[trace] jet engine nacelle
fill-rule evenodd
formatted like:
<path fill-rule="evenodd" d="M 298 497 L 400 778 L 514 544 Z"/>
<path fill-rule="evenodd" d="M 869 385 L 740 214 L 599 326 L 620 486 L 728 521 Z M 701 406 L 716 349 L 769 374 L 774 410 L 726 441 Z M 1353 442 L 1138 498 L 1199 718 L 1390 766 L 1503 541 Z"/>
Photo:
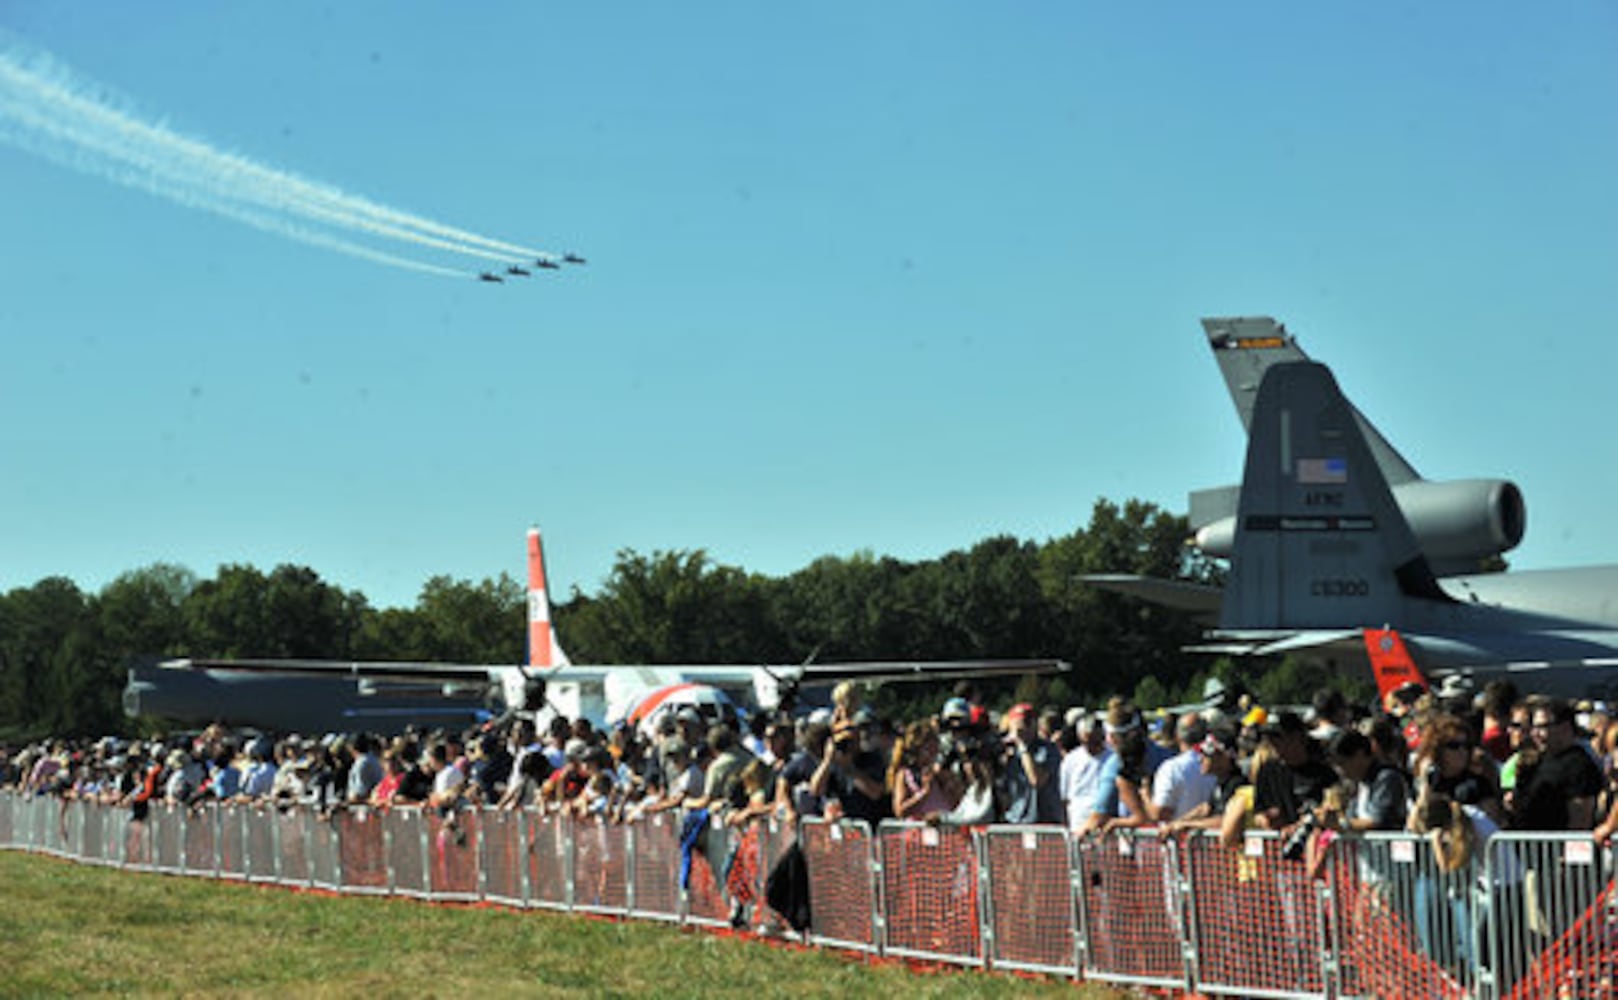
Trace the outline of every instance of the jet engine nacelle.
<path fill-rule="evenodd" d="M 1520 489 L 1510 481 L 1477 479 L 1449 481 L 1416 480 L 1392 487 L 1393 496 L 1428 561 L 1438 575 L 1478 572 L 1482 563 L 1518 545 L 1526 527 L 1526 508 Z M 1236 518 L 1224 517 L 1204 525 L 1195 533 L 1195 543 L 1205 554 L 1219 558 L 1229 558 L 1234 548 Z"/>

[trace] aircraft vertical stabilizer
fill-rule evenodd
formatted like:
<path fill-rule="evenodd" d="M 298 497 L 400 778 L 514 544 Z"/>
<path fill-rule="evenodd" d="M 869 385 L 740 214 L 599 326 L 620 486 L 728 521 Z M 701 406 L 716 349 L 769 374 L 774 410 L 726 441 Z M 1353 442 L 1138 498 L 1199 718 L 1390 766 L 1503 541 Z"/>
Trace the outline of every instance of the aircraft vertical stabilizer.
<path fill-rule="evenodd" d="M 1314 362 L 1286 362 L 1269 367 L 1256 394 L 1239 505 L 1232 568 L 1219 621 L 1222 629 L 1337 629 L 1401 623 L 1413 597 L 1447 602 L 1368 445 L 1363 429 L 1328 368 Z"/>
<path fill-rule="evenodd" d="M 1398 631 L 1394 629 L 1375 629 L 1367 628 L 1364 633 L 1366 650 L 1377 685 L 1380 698 L 1385 702 L 1388 695 L 1412 683 L 1426 690 L 1429 686 L 1426 679 L 1412 657 Z"/>
<path fill-rule="evenodd" d="M 540 669 L 569 665 L 570 661 L 557 640 L 551 620 L 541 536 L 537 528 L 529 528 L 527 539 L 529 581 L 528 588 L 528 666 Z"/>

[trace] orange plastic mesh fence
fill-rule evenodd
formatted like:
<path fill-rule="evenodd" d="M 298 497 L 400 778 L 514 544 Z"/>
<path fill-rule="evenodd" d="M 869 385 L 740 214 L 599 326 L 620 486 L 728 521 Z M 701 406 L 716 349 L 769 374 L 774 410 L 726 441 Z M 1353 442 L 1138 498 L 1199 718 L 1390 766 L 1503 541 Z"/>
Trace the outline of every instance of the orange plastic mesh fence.
<path fill-rule="evenodd" d="M 130 867 L 140 869 L 150 865 L 150 848 L 149 825 L 144 821 L 131 821 L 124 830 L 123 857 L 124 863 Z"/>
<path fill-rule="evenodd" d="M 627 831 L 623 825 L 610 823 L 598 815 L 572 821 L 574 859 L 574 884 L 573 905 L 576 909 L 609 913 L 622 913 L 628 909 L 628 868 Z"/>
<path fill-rule="evenodd" d="M 1459 998 L 1471 995 L 1472 965 L 1468 959 L 1472 945 L 1473 916 L 1476 911 L 1472 891 L 1479 869 L 1450 874 L 1438 872 L 1428 843 L 1401 837 L 1367 842 L 1336 840 L 1331 846 L 1325 873 L 1332 887 L 1342 990 L 1360 995 Z"/>
<path fill-rule="evenodd" d="M 480 816 L 481 838 L 481 862 L 484 879 L 484 895 L 489 901 L 514 906 L 525 906 L 524 876 L 523 817 L 519 812 L 485 809 Z"/>
<path fill-rule="evenodd" d="M 342 886 L 345 891 L 377 893 L 389 891 L 389 885 L 384 823 L 384 814 L 362 808 L 343 812 L 337 817 L 341 862 Z"/>
<path fill-rule="evenodd" d="M 436 811 L 428 810 L 425 815 L 429 860 L 429 890 L 432 898 L 443 900 L 476 900 L 479 893 L 479 812 L 471 810 L 460 811 L 447 818 L 440 816 Z"/>
<path fill-rule="evenodd" d="M 757 824 L 750 824 L 733 838 L 732 853 L 725 883 L 725 889 L 730 898 L 744 904 L 751 905 L 756 903 L 760 897 L 763 839 L 763 828 Z"/>
<path fill-rule="evenodd" d="M 791 927 L 786 917 L 769 906 L 767 896 L 768 880 L 770 875 L 786 853 L 798 843 L 794 828 L 771 819 L 758 821 L 755 826 L 759 832 L 760 844 L 760 861 L 756 887 L 757 897 L 752 914 L 752 925 L 772 931 L 787 932 Z"/>
<path fill-rule="evenodd" d="M 978 903 L 979 861 L 973 836 L 968 830 L 886 821 L 879 828 L 885 949 L 890 953 L 972 964 L 982 963 L 982 935 Z"/>
<path fill-rule="evenodd" d="M 995 965 L 1076 974 L 1075 909 L 1073 902 L 1068 838 L 1062 828 L 990 828 L 983 832 L 984 857 L 989 871 L 991 935 L 990 959 Z"/>
<path fill-rule="evenodd" d="M 876 900 L 873 884 L 874 842 L 868 829 L 863 823 L 804 820 L 799 836 L 809 876 L 812 919 L 811 940 L 816 943 L 873 951 L 877 949 Z"/>
<path fill-rule="evenodd" d="M 1076 849 L 1082 871 L 1082 925 L 1086 945 L 1084 975 L 1099 979 L 1169 986 L 1185 981 L 1180 924 L 1173 885 L 1178 856 L 1173 842 L 1124 831 L 1078 842 Z"/>
<path fill-rule="evenodd" d="M 653 919 L 677 920 L 679 916 L 679 898 L 678 875 L 680 859 L 677 825 L 667 813 L 655 813 L 636 822 L 631 827 L 634 846 L 634 864 L 635 886 L 632 914 Z"/>
<path fill-rule="evenodd" d="M 1533 997 L 1618 997 L 1618 891 L 1614 884 L 1610 855 L 1596 849 L 1589 836 L 1554 835 L 1536 842 L 1521 834 L 1496 836 L 1489 844 L 1488 856 L 1495 896 L 1496 949 L 1489 955 L 1500 996 L 1515 999 Z"/>
<path fill-rule="evenodd" d="M 87 802 L 80 802 L 76 811 L 82 832 L 81 841 L 84 856 L 99 863 L 104 863 L 109 860 L 106 835 L 107 827 L 105 820 L 111 811 Z"/>
<path fill-rule="evenodd" d="M 530 829 L 528 860 L 530 883 L 530 905 L 564 909 L 570 902 L 568 884 L 571 877 L 569 847 L 570 834 L 565 817 L 557 814 L 539 814 L 531 816 L 533 824 Z"/>
<path fill-rule="evenodd" d="M 703 837 L 699 839 L 699 849 L 692 850 L 688 889 L 686 896 L 686 919 L 690 922 L 709 925 L 722 925 L 728 923 L 729 905 L 720 882 L 723 873 L 715 867 L 721 867 L 728 852 L 729 832 L 723 827 L 710 825 Z"/>

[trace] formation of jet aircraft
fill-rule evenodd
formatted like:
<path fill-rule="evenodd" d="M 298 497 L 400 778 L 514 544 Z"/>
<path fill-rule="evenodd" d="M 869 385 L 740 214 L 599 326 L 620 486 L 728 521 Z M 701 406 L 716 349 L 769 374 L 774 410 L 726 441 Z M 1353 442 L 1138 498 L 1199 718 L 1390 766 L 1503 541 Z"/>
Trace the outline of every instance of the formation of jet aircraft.
<path fill-rule="evenodd" d="M 584 265 L 588 262 L 584 257 L 572 252 L 566 252 L 559 258 L 552 256 L 537 257 L 534 261 L 532 267 L 537 269 L 557 271 L 561 270 L 564 264 L 573 265 Z M 534 272 L 528 268 L 514 263 L 505 268 L 504 275 L 513 276 L 530 277 Z M 504 283 L 504 278 L 501 274 L 491 271 L 483 271 L 476 275 L 478 281 L 493 283 Z"/>

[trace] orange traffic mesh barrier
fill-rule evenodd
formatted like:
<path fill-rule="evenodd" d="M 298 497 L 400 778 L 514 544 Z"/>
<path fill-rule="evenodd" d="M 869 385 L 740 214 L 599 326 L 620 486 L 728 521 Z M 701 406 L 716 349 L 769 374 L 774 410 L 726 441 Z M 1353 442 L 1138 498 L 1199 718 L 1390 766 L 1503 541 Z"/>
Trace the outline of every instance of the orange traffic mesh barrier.
<path fill-rule="evenodd" d="M 634 915 L 663 920 L 678 920 L 680 901 L 678 875 L 680 860 L 678 826 L 667 813 L 654 813 L 633 824 L 635 892 L 632 911 Z"/>
<path fill-rule="evenodd" d="M 480 813 L 468 809 L 446 818 L 433 811 L 428 811 L 425 817 L 427 830 L 429 859 L 429 892 L 434 899 L 475 900 L 479 893 L 479 847 Z"/>
<path fill-rule="evenodd" d="M 1324 874 L 1332 888 L 1343 991 L 1362 995 L 1458 998 L 1470 996 L 1471 964 L 1464 958 L 1471 946 L 1473 870 L 1445 875 L 1436 870 L 1428 844 L 1404 839 L 1360 842 L 1340 839 L 1333 841 Z"/>
<path fill-rule="evenodd" d="M 346 891 L 367 892 L 387 892 L 389 885 L 383 814 L 368 809 L 360 808 L 340 813 L 337 818 L 342 885 Z"/>
<path fill-rule="evenodd" d="M 531 814 L 533 824 L 530 830 L 528 855 L 530 904 L 550 908 L 565 908 L 571 903 L 568 884 L 571 877 L 569 847 L 569 833 L 564 816 L 556 814 Z"/>
<path fill-rule="evenodd" d="M 979 862 L 972 835 L 968 830 L 885 821 L 879 831 L 886 950 L 894 954 L 973 964 L 982 962 L 982 939 L 978 907 Z"/>
<path fill-rule="evenodd" d="M 1082 869 L 1081 918 L 1086 948 L 1084 974 L 1099 979 L 1168 986 L 1184 982 L 1186 977 L 1177 909 L 1171 905 L 1178 895 L 1171 891 L 1177 859 L 1173 842 L 1125 831 L 1077 842 L 1077 853 Z"/>
<path fill-rule="evenodd" d="M 758 823 L 752 823 L 735 835 L 725 885 L 725 889 L 730 898 L 740 903 L 750 905 L 756 903 L 761 895 L 761 847 L 763 829 Z"/>
<path fill-rule="evenodd" d="M 135 820 L 129 823 L 124 833 L 123 858 L 126 865 L 136 868 L 142 868 L 150 865 L 150 843 L 148 822 Z"/>
<path fill-rule="evenodd" d="M 1062 828 L 990 828 L 983 833 L 984 857 L 989 872 L 991 937 L 990 961 L 998 966 L 1076 974 L 1075 913 L 1072 891 L 1068 840 Z"/>
<path fill-rule="evenodd" d="M 609 823 L 599 816 L 591 816 L 572 822 L 574 857 L 574 883 L 573 906 L 577 909 L 609 913 L 622 913 L 628 909 L 628 860 L 626 827 Z"/>
<path fill-rule="evenodd" d="M 277 877 L 276 832 L 274 821 L 275 810 L 262 807 L 253 807 L 245 818 L 247 834 L 246 843 L 247 873 L 250 880 L 256 882 L 274 881 Z"/>
<path fill-rule="evenodd" d="M 722 827 L 710 825 L 700 842 L 701 848 L 692 851 L 688 889 L 686 897 L 686 920 L 703 924 L 728 925 L 729 905 L 720 882 L 722 873 L 715 870 L 715 860 L 726 858 L 729 832 Z"/>
<path fill-rule="evenodd" d="M 805 820 L 800 830 L 799 840 L 810 876 L 809 883 L 812 916 L 811 941 L 872 952 L 877 949 L 876 900 L 872 879 L 874 843 L 867 826 L 858 822 L 827 822 L 820 820 Z"/>
<path fill-rule="evenodd" d="M 524 885 L 524 855 L 522 842 L 523 818 L 521 813 L 501 810 L 486 810 L 481 817 L 481 858 L 484 880 L 484 895 L 489 901 L 514 906 L 522 906 L 526 903 Z"/>
<path fill-rule="evenodd" d="M 1618 897 L 1615 893 L 1615 883 L 1609 883 L 1595 902 L 1566 933 L 1546 949 L 1524 977 L 1516 983 L 1510 995 L 1513 999 L 1536 997 L 1618 998 Z"/>
<path fill-rule="evenodd" d="M 759 864 L 756 882 L 756 898 L 751 916 L 753 926 L 771 933 L 790 931 L 790 921 L 767 903 L 768 878 L 785 854 L 797 844 L 796 833 L 792 827 L 782 825 L 773 819 L 756 821 L 753 828 L 758 832 L 759 848 Z"/>

